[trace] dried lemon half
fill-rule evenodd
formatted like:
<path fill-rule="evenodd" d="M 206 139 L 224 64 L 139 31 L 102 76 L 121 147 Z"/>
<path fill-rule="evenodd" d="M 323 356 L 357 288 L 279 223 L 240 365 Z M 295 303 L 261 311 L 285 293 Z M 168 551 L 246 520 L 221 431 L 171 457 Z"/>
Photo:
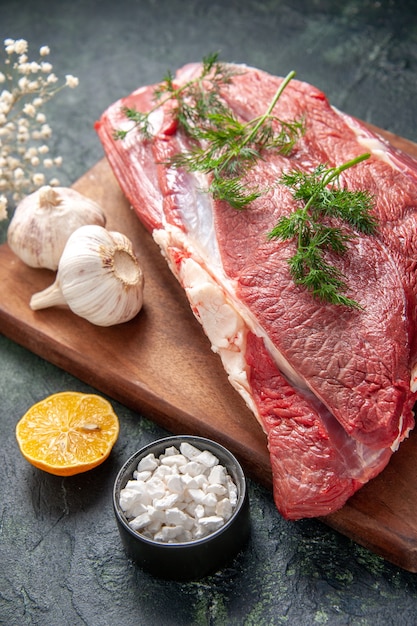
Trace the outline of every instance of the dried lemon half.
<path fill-rule="evenodd" d="M 87 471 L 97 466 L 107 459 L 118 437 L 119 431 L 119 420 L 110 403 L 99 395 L 68 391 L 54 394 L 33 405 L 16 425 L 16 436 L 22 455 L 34 466 L 52 474 L 63 476 L 69 476 Z"/>

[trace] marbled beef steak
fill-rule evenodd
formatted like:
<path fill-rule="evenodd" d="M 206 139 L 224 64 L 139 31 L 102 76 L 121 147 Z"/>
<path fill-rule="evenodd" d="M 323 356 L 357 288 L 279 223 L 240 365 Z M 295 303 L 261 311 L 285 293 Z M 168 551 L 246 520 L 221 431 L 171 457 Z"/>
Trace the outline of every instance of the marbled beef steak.
<path fill-rule="evenodd" d="M 397 151 L 357 121 L 331 107 L 324 94 L 309 84 L 293 80 L 285 89 L 273 112 L 283 120 L 305 119 L 306 130 L 289 157 L 269 152 L 247 173 L 247 184 L 270 190 L 241 212 L 207 194 L 208 178 L 169 165 L 169 158 L 187 148 L 188 138 L 172 122 L 172 106 L 163 106 L 152 114 L 152 138 L 146 139 L 135 129 L 122 140 L 114 138 L 114 130 L 130 128 L 123 106 L 147 113 L 154 105 L 154 86 L 143 87 L 108 107 L 95 126 L 117 179 L 141 221 L 148 228 L 187 295 L 193 311 L 222 361 L 231 383 L 243 397 L 268 436 L 277 509 L 288 519 L 325 515 L 341 507 L 353 493 L 385 467 L 394 451 L 414 426 L 413 411 L 416 352 L 417 162 Z M 365 189 L 374 195 L 379 227 L 376 236 L 360 235 L 349 243 L 347 254 L 331 259 L 346 276 L 350 291 L 363 309 L 352 309 L 318 301 L 291 280 L 287 259 L 294 253 L 295 243 L 268 239 L 266 235 L 281 217 L 294 210 L 294 198 L 285 186 L 277 184 L 282 172 L 294 167 L 309 173 L 320 164 L 336 166 L 367 151 L 372 157 L 343 173 L 340 182 L 350 190 Z M 220 92 L 226 104 L 240 120 L 249 120 L 264 113 L 283 79 L 252 68 L 239 66 L 237 75 Z M 178 71 L 174 80 L 179 85 L 202 72 L 199 64 L 189 64 Z"/>

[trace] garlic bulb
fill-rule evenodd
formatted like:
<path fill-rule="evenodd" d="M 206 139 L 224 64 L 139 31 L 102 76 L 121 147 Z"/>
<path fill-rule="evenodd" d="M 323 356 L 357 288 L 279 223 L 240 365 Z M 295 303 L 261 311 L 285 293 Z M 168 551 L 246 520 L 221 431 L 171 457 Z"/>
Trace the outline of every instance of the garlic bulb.
<path fill-rule="evenodd" d="M 105 227 L 106 218 L 102 209 L 97 203 L 84 196 L 72 188 L 43 186 L 33 193 L 25 197 L 18 205 L 8 228 L 7 237 L 8 244 L 12 250 L 23 262 L 32 267 L 41 267 L 53 270 L 57 269 L 60 257 L 70 234 L 84 224 L 97 224 Z"/>
<path fill-rule="evenodd" d="M 108 326 L 125 322 L 133 318 L 142 307 L 144 278 L 142 270 L 133 251 L 131 242 L 124 234 L 108 231 L 99 225 L 85 225 L 76 230 L 69 238 L 62 254 L 59 264 L 55 282 L 43 291 L 33 295 L 29 306 L 34 310 L 65 304 L 77 315 L 86 319 L 95 325 Z"/>

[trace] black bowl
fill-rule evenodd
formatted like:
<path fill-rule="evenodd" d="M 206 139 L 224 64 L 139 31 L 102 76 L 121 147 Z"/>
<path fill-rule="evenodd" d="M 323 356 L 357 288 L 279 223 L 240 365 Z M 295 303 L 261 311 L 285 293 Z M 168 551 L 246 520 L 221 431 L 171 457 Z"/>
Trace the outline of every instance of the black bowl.
<path fill-rule="evenodd" d="M 242 468 L 234 456 L 226 449 L 216 442 L 200 437 L 184 435 L 164 438 L 145 446 L 130 457 L 120 470 L 115 481 L 113 492 L 113 505 L 120 534 L 127 555 L 145 570 L 160 578 L 183 581 L 200 579 L 219 570 L 235 557 L 245 544 L 250 534 L 250 525 L 249 502 L 246 481 Z M 181 543 L 164 543 L 150 539 L 131 528 L 120 505 L 120 493 L 128 481 L 132 478 L 140 459 L 151 453 L 158 457 L 170 446 L 179 447 L 182 442 L 187 442 L 202 451 L 207 450 L 216 456 L 225 468 L 237 487 L 237 503 L 230 519 L 219 529 L 203 538 Z"/>

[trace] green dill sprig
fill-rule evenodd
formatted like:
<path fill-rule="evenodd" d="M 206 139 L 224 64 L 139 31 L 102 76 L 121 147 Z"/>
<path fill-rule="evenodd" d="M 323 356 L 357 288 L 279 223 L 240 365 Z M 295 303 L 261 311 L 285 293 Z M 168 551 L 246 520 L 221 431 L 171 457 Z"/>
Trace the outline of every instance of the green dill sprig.
<path fill-rule="evenodd" d="M 213 53 L 203 58 L 201 74 L 179 87 L 175 87 L 173 75 L 169 72 L 160 84 L 155 88 L 154 95 L 156 103 L 156 109 L 171 100 L 176 104 L 173 111 L 173 115 L 182 129 L 192 138 L 197 138 L 196 134 L 199 128 L 205 125 L 210 115 L 216 114 L 223 115 L 228 113 L 228 109 L 220 97 L 221 88 L 231 83 L 232 78 L 239 72 L 230 65 L 220 62 L 217 53 Z"/>
<path fill-rule="evenodd" d="M 243 177 L 252 166 L 269 150 L 274 150 L 286 156 L 290 153 L 296 142 L 305 130 L 304 120 L 283 121 L 273 114 L 273 109 L 285 88 L 296 73 L 291 71 L 282 82 L 265 113 L 245 123 L 240 122 L 220 97 L 222 87 L 230 83 L 237 71 L 231 65 L 218 62 L 218 54 L 211 54 L 203 59 L 201 73 L 180 87 L 176 87 L 173 75 L 169 72 L 154 92 L 155 105 L 147 114 L 125 106 L 123 110 L 126 117 L 133 122 L 131 130 L 136 127 L 145 138 L 151 138 L 151 128 L 150 117 L 153 112 L 168 102 L 174 102 L 172 114 L 178 125 L 189 137 L 191 145 L 190 149 L 177 154 L 168 161 L 169 166 L 180 167 L 192 172 L 199 172 L 210 175 L 211 181 L 207 190 L 214 198 L 228 202 L 233 208 L 241 210 L 267 191 L 257 188 L 248 186 Z M 114 134 L 115 139 L 123 139 L 129 131 L 117 130 Z"/>
<path fill-rule="evenodd" d="M 266 191 L 249 187 L 241 180 L 245 173 L 259 160 L 263 158 L 263 153 L 268 150 L 274 150 L 286 156 L 290 153 L 298 139 L 305 131 L 304 119 L 286 123 L 271 113 L 285 88 L 296 74 L 291 71 L 282 82 L 265 113 L 245 123 L 240 122 L 231 111 L 207 113 L 204 123 L 194 128 L 192 137 L 197 141 L 190 150 L 176 155 L 170 160 L 173 165 L 192 171 L 212 174 L 212 180 L 208 190 L 214 198 L 227 201 L 234 209 L 242 210 Z M 274 128 L 274 123 L 278 128 L 278 133 Z"/>
<path fill-rule="evenodd" d="M 313 297 L 323 301 L 358 309 L 362 308 L 359 303 L 344 294 L 349 289 L 344 276 L 336 267 L 329 264 L 325 258 L 325 251 L 330 251 L 342 255 L 347 251 L 347 243 L 356 236 L 351 230 L 326 223 L 326 218 L 334 221 L 337 218 L 357 231 L 366 234 L 374 234 L 377 228 L 377 222 L 372 213 L 374 199 L 368 192 L 360 190 L 353 192 L 339 186 L 339 177 L 342 172 L 369 158 L 370 154 L 363 154 L 337 167 L 328 168 L 324 165 L 319 165 L 311 174 L 295 170 L 283 174 L 280 182 L 292 190 L 293 197 L 300 206 L 290 215 L 281 217 L 268 235 L 268 239 L 297 240 L 297 251 L 288 261 L 291 274 L 296 284 L 303 286 L 312 292 Z"/>
<path fill-rule="evenodd" d="M 133 124 L 129 130 L 115 130 L 113 134 L 115 139 L 124 139 L 128 133 L 135 129 L 139 131 L 146 139 L 151 137 L 151 129 L 150 118 L 153 112 L 172 100 L 176 105 L 173 110 L 173 116 L 186 133 L 192 137 L 196 127 L 207 119 L 208 114 L 215 112 L 220 113 L 227 112 L 227 108 L 221 101 L 219 96 L 221 87 L 230 83 L 232 78 L 237 72 L 228 65 L 218 61 L 218 53 L 212 53 L 202 59 L 202 69 L 200 74 L 179 87 L 175 86 L 174 76 L 169 70 L 159 85 L 154 89 L 153 96 L 155 104 L 149 111 L 145 113 L 130 107 L 123 107 L 122 112 Z"/>

